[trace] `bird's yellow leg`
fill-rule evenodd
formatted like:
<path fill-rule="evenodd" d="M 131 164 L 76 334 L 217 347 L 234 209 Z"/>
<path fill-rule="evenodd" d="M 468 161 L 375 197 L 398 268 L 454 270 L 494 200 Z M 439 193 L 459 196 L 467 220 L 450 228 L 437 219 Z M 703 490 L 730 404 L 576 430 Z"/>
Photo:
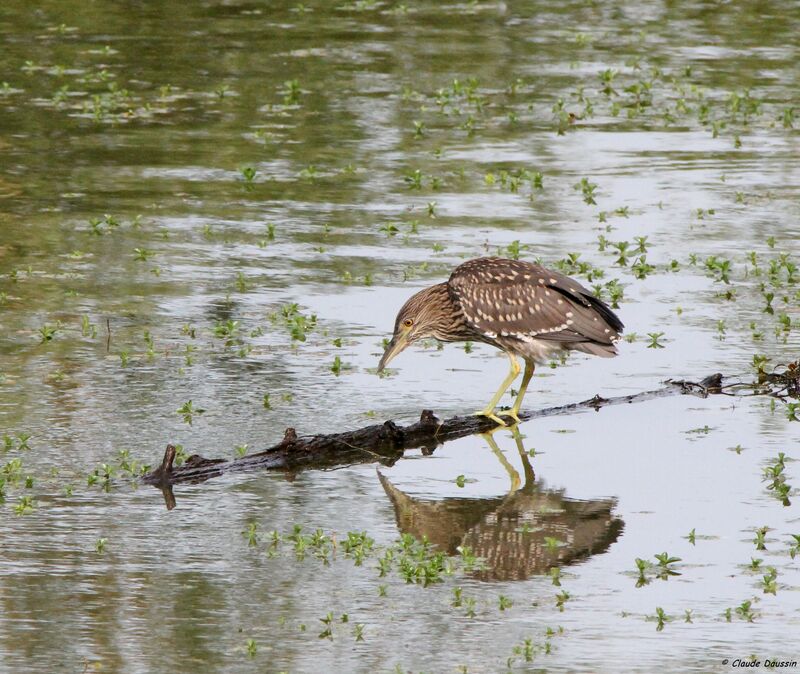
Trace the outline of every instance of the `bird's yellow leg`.
<path fill-rule="evenodd" d="M 520 488 L 521 480 L 520 475 L 508 460 L 499 448 L 493 437 L 493 433 L 499 429 L 494 429 L 486 433 L 481 434 L 484 439 L 485 439 L 491 450 L 494 453 L 505 469 L 509 476 L 511 481 L 511 491 L 513 492 Z"/>
<path fill-rule="evenodd" d="M 523 376 L 520 389 L 514 404 L 511 409 L 498 412 L 499 415 L 504 416 L 509 416 L 518 423 L 520 420 L 518 415 L 520 410 L 521 405 L 529 383 L 533 375 L 535 367 L 533 361 L 526 360 L 525 370 Z"/>
<path fill-rule="evenodd" d="M 475 414 L 485 416 L 502 426 L 508 425 L 494 413 L 497 404 L 505 392 L 517 377 L 520 371 L 520 367 L 513 353 L 508 352 L 507 354 L 510 360 L 511 366 L 508 376 L 505 378 L 497 392 L 484 409 Z"/>

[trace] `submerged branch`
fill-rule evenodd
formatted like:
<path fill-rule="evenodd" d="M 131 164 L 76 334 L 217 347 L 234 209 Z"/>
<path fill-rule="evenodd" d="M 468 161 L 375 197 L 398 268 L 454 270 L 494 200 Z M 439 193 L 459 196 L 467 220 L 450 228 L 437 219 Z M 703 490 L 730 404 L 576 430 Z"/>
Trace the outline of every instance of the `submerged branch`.
<path fill-rule="evenodd" d="M 283 438 L 278 444 L 262 451 L 235 459 L 207 459 L 196 454 L 190 456 L 183 465 L 175 466 L 176 448 L 168 444 L 161 466 L 141 477 L 142 482 L 161 487 L 169 509 L 175 506 L 171 485 L 183 483 L 198 483 L 223 474 L 265 470 L 280 470 L 291 474 L 302 470 L 332 468 L 359 463 L 379 463 L 391 466 L 408 450 L 422 448 L 422 454 L 429 455 L 442 443 L 478 433 L 484 433 L 498 427 L 489 418 L 477 416 L 459 416 L 441 421 L 429 410 L 423 410 L 418 422 L 403 427 L 392 421 L 344 432 L 299 437 L 293 428 L 287 428 Z M 599 410 L 604 407 L 641 402 L 676 395 L 693 395 L 705 398 L 710 395 L 744 396 L 749 395 L 771 396 L 782 399 L 800 397 L 800 367 L 796 361 L 769 374 L 761 370 L 756 381 L 745 381 L 714 374 L 699 381 L 667 380 L 661 388 L 612 398 L 595 397 L 579 402 L 520 413 L 520 421 L 577 413 L 588 409 Z"/>
<path fill-rule="evenodd" d="M 299 437 L 293 428 L 287 428 L 283 440 L 269 449 L 232 460 L 208 459 L 194 454 L 182 465 L 174 466 L 176 451 L 174 446 L 168 445 L 161 466 L 142 477 L 142 482 L 163 488 L 168 507 L 174 507 L 174 498 L 170 489 L 171 485 L 182 483 L 197 483 L 228 473 L 262 470 L 280 470 L 293 473 L 306 469 L 324 469 L 359 463 L 377 462 L 391 466 L 409 449 L 421 448 L 424 455 L 430 455 L 437 446 L 447 441 L 495 429 L 497 424 L 487 418 L 478 416 L 457 416 L 441 421 L 429 410 L 424 409 L 418 422 L 403 427 L 391 421 L 341 433 Z M 757 381 L 746 382 L 734 380 L 723 385 L 724 376 L 716 373 L 697 382 L 682 380 L 668 380 L 661 388 L 629 395 L 606 398 L 597 395 L 585 401 L 520 413 L 521 421 L 575 413 L 589 409 L 599 410 L 605 406 L 635 403 L 675 395 L 742 395 L 743 390 L 752 395 L 766 395 L 780 397 L 797 394 L 800 369 L 793 363 L 776 373 L 761 373 Z"/>

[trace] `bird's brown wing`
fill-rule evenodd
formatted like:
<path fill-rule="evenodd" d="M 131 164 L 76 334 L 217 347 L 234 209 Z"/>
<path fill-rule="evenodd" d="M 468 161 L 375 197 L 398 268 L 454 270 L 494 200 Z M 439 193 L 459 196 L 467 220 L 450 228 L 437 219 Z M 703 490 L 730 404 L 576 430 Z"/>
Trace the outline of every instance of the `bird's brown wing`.
<path fill-rule="evenodd" d="M 611 309 L 576 281 L 562 274 L 528 262 L 498 258 L 481 258 L 463 263 L 454 270 L 447 285 L 452 298 L 461 307 L 466 321 L 470 326 L 489 337 L 533 338 L 563 343 L 568 346 L 588 341 L 600 345 L 613 345 L 624 326 Z"/>

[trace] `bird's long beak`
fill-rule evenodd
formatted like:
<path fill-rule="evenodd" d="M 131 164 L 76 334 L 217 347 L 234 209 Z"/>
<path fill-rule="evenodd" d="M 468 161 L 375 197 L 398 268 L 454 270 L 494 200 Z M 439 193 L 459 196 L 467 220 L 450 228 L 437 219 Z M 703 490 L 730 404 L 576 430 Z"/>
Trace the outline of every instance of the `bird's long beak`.
<path fill-rule="evenodd" d="M 381 373 L 391 360 L 406 348 L 410 344 L 408 337 L 410 333 L 402 333 L 400 334 L 395 334 L 386 349 L 379 363 L 377 372 Z"/>

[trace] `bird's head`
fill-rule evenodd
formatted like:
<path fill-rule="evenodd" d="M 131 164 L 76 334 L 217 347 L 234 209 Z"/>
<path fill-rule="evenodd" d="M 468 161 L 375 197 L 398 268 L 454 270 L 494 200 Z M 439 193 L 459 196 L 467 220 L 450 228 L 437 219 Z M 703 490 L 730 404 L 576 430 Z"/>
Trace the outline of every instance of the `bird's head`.
<path fill-rule="evenodd" d="M 386 367 L 391 360 L 415 341 L 429 337 L 439 337 L 442 319 L 449 305 L 449 295 L 446 284 L 442 283 L 423 290 L 412 296 L 403 306 L 398 313 L 395 322 L 393 335 L 379 363 L 378 368 L 379 373 Z"/>

